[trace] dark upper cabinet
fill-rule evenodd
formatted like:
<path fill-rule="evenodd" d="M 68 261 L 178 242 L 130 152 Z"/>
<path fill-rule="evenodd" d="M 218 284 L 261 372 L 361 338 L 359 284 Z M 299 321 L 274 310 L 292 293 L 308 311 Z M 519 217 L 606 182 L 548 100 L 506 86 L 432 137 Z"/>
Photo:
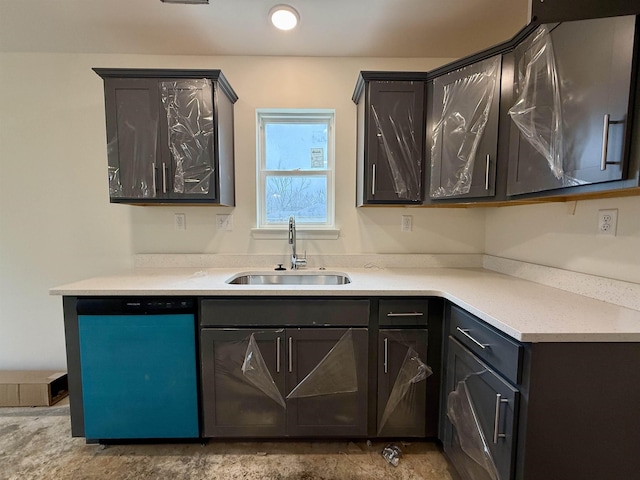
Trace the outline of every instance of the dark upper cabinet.
<path fill-rule="evenodd" d="M 636 14 L 640 12 L 640 0 L 582 0 L 578 2 L 575 0 L 532 0 L 531 5 L 531 15 L 532 19 L 538 22 L 543 23 L 615 16 Z"/>
<path fill-rule="evenodd" d="M 496 162 L 497 157 L 501 67 L 501 56 L 497 55 L 434 78 L 430 117 L 431 128 L 429 132 L 431 141 L 430 160 L 430 185 L 429 196 L 433 199 L 494 196 L 495 190 Z"/>
<path fill-rule="evenodd" d="M 357 105 L 358 132 L 357 147 L 357 205 L 372 204 L 421 204 L 424 196 L 425 134 L 426 94 L 426 73 L 406 72 L 361 72 L 352 99 Z"/>
<path fill-rule="evenodd" d="M 234 182 L 233 107 L 237 97 L 220 70 L 180 71 L 176 70 L 94 69 L 104 80 L 108 155 L 109 193 L 112 202 L 142 204 L 165 203 L 210 203 L 231 206 L 235 204 Z"/>
<path fill-rule="evenodd" d="M 633 77 L 632 79 L 636 20 L 634 16 L 625 16 L 542 25 L 515 48 L 514 104 L 509 111 L 510 121 L 509 157 L 507 195 L 515 195 L 624 179 L 630 144 Z"/>

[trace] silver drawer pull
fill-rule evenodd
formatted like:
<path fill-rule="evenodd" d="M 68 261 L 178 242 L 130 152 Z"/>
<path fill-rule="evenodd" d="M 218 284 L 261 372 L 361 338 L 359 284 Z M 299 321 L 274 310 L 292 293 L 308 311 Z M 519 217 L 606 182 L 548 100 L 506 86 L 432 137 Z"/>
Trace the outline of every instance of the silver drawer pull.
<path fill-rule="evenodd" d="M 490 346 L 488 345 L 490 344 L 483 344 L 474 338 L 468 333 L 470 331 L 467 329 L 461 329 L 460 327 L 456 327 L 457 332 L 458 331 L 477 345 L 483 349 L 485 349 Z"/>
<path fill-rule="evenodd" d="M 292 356 L 292 337 L 289 337 L 288 340 L 288 366 L 289 372 L 292 372 L 293 363 Z"/>
<path fill-rule="evenodd" d="M 508 399 L 502 399 L 502 394 L 496 394 L 495 413 L 494 422 L 493 443 L 497 444 L 499 438 L 506 438 L 506 434 L 502 433 L 499 433 L 500 407 L 502 403 L 509 403 Z"/>
<path fill-rule="evenodd" d="M 485 190 L 489 190 L 489 186 L 490 164 L 490 154 L 487 154 L 486 157 L 485 179 Z"/>
<path fill-rule="evenodd" d="M 610 114 L 605 114 L 603 120 L 602 150 L 601 157 L 601 171 L 606 171 L 607 165 L 611 162 L 607 162 L 608 148 L 609 135 L 610 119 Z"/>
<path fill-rule="evenodd" d="M 276 373 L 280 373 L 281 353 L 281 338 L 278 336 L 276 340 Z"/>
<path fill-rule="evenodd" d="M 376 164 L 373 164 L 372 167 L 372 174 L 371 191 L 371 195 L 374 196 L 375 196 L 375 192 L 376 176 Z"/>
<path fill-rule="evenodd" d="M 387 312 L 387 317 L 417 317 L 422 316 L 425 314 L 422 312 L 407 312 L 399 313 L 389 312 L 388 314 Z"/>
<path fill-rule="evenodd" d="M 384 340 L 384 362 L 383 360 L 384 366 L 384 372 L 385 374 L 388 373 L 388 338 L 385 337 Z"/>

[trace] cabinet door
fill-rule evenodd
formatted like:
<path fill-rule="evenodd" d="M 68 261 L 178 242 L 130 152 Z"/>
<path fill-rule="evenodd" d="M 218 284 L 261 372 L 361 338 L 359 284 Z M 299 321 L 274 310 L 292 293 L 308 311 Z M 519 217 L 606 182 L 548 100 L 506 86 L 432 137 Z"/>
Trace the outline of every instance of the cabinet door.
<path fill-rule="evenodd" d="M 311 328 L 309 329 L 287 329 L 288 354 L 287 377 L 287 428 L 289 436 L 367 436 L 367 412 L 368 360 L 367 356 L 368 334 L 365 328 L 352 329 L 338 328 Z"/>
<path fill-rule="evenodd" d="M 453 338 L 449 336 L 446 381 L 446 412 L 443 445 L 445 451 L 463 479 L 476 480 L 508 480 L 512 478 L 516 440 L 516 414 L 518 410 L 519 392 Z"/>
<path fill-rule="evenodd" d="M 426 377 L 414 382 L 413 379 L 422 374 L 427 375 L 421 369 L 420 362 L 426 365 L 427 353 L 427 330 L 409 329 L 404 330 L 394 329 L 380 329 L 378 340 L 378 394 L 377 431 L 379 436 L 402 437 L 424 437 L 426 433 L 426 411 L 429 407 L 426 403 Z M 419 362 L 409 356 L 409 352 L 417 354 Z"/>
<path fill-rule="evenodd" d="M 203 435 L 207 437 L 250 437 L 283 436 L 286 430 L 286 417 L 281 394 L 284 390 L 284 330 L 218 329 L 201 329 L 201 366 L 203 417 L 204 423 Z M 258 369 L 253 376 L 242 369 L 245 362 L 254 361 L 249 355 L 256 356 L 249 348 L 252 334 L 267 371 Z"/>
<path fill-rule="evenodd" d="M 158 87 L 156 79 L 126 79 L 113 78 L 105 80 L 105 97 L 108 159 L 109 191 L 111 199 L 151 199 L 156 198 L 158 190 L 157 172 L 161 165 L 160 143 L 158 134 L 159 120 Z"/>
<path fill-rule="evenodd" d="M 431 111 L 434 125 L 432 135 L 430 198 L 440 198 L 484 197 L 494 195 L 498 132 L 501 68 L 501 56 L 496 56 L 434 79 L 434 90 Z"/>
<path fill-rule="evenodd" d="M 507 195 L 512 195 L 615 180 L 623 179 L 630 135 L 630 95 L 635 27 L 635 16 L 627 16 L 579 21 L 543 26 L 535 32 L 514 50 L 516 64 L 514 81 L 516 103 L 511 110 L 510 161 L 508 173 Z"/>
<path fill-rule="evenodd" d="M 424 142 L 424 98 L 425 82 L 401 81 L 371 81 L 368 87 L 368 99 L 365 180 L 365 198 L 370 203 L 421 203 L 423 196 Z"/>
<path fill-rule="evenodd" d="M 211 79 L 159 79 L 158 85 L 162 108 L 162 118 L 160 124 L 161 137 L 163 142 L 163 188 L 169 198 L 190 199 L 204 198 L 216 199 L 214 162 L 216 140 L 213 87 Z"/>
<path fill-rule="evenodd" d="M 173 314 L 169 315 L 78 315 L 78 321 L 85 433 L 85 438 L 93 440 L 114 439 L 199 438 L 195 341 L 195 320 L 193 314 Z"/>

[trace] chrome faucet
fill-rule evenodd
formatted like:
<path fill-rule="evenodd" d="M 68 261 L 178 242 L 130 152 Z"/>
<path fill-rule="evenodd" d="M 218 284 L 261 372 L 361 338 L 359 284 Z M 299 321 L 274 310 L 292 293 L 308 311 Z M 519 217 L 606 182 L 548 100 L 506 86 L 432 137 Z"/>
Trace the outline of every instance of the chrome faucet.
<path fill-rule="evenodd" d="M 305 267 L 307 264 L 306 253 L 303 258 L 298 258 L 296 248 L 296 233 L 295 220 L 294 216 L 290 216 L 289 220 L 288 239 L 288 244 L 292 245 L 291 264 L 291 269 L 294 270 L 300 267 Z"/>

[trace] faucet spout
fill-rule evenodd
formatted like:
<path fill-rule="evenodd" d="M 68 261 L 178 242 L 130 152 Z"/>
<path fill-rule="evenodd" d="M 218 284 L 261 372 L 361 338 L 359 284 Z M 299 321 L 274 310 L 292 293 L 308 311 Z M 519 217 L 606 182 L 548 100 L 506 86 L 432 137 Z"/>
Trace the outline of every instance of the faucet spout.
<path fill-rule="evenodd" d="M 305 267 L 307 262 L 305 254 L 305 258 L 298 258 L 297 254 L 296 235 L 295 219 L 293 215 L 289 217 L 288 238 L 288 244 L 292 245 L 291 264 L 291 269 L 294 270 L 300 267 Z"/>

